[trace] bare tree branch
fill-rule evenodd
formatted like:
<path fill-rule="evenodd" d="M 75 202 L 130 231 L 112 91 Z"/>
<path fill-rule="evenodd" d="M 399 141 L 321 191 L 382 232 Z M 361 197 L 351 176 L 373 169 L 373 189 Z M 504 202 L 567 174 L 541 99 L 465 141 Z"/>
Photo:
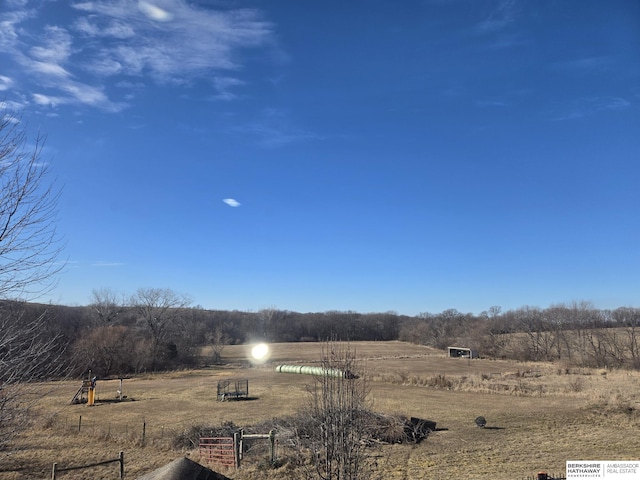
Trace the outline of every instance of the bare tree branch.
<path fill-rule="evenodd" d="M 92 303 L 89 305 L 92 317 L 99 326 L 111 325 L 124 309 L 125 305 L 124 296 L 118 294 L 110 288 L 102 287 L 104 288 L 94 289 L 92 291 Z"/>
<path fill-rule="evenodd" d="M 49 378 L 61 364 L 58 336 L 48 334 L 46 313 L 35 318 L 27 318 L 26 311 L 20 302 L 2 300 L 10 298 L 26 300 L 32 299 L 48 291 L 55 284 L 55 276 L 64 266 L 57 262 L 62 246 L 56 231 L 57 204 L 60 194 L 46 181 L 48 166 L 40 160 L 44 141 L 43 136 L 37 136 L 33 145 L 28 145 L 25 129 L 20 122 L 19 118 L 5 111 L 0 111 L 0 448 L 4 447 L 14 434 L 22 428 L 29 419 L 28 410 L 30 403 L 27 391 L 29 382 Z"/>
<path fill-rule="evenodd" d="M 333 375 L 329 374 L 314 376 L 314 384 L 310 391 L 310 401 L 307 414 L 314 426 L 311 436 L 311 447 L 314 457 L 315 473 L 308 472 L 308 477 L 326 480 L 337 480 L 366 479 L 371 478 L 372 473 L 370 457 L 366 449 L 366 441 L 370 435 L 371 427 L 367 413 L 370 407 L 369 390 L 365 377 L 356 374 L 361 372 L 362 366 L 358 360 L 354 349 L 347 345 L 330 340 L 323 348 L 321 359 L 322 369 L 327 372 L 341 371 L 342 375 Z"/>
<path fill-rule="evenodd" d="M 1 302 L 0 307 L 0 450 L 29 420 L 28 411 L 33 402 L 28 393 L 29 383 L 60 374 L 64 364 L 61 357 L 64 350 L 57 335 L 51 335 L 46 327 L 47 319 L 47 311 L 34 318 L 27 318 L 22 304 L 15 302 Z"/>
<path fill-rule="evenodd" d="M 45 138 L 38 136 L 35 140 L 35 144 L 28 147 L 25 130 L 16 117 L 5 113 L 0 119 L 0 299 L 9 297 L 24 299 L 34 298 L 48 291 L 54 284 L 54 277 L 64 267 L 58 260 L 63 247 L 56 230 L 57 205 L 61 192 L 54 189 L 53 185 L 47 183 L 48 165 L 40 159 Z"/>
<path fill-rule="evenodd" d="M 179 294 L 168 288 L 164 289 L 154 288 L 140 288 L 132 298 L 131 303 L 137 313 L 140 325 L 149 332 L 152 343 L 152 355 L 151 364 L 152 368 L 156 368 L 161 360 L 163 347 L 167 346 L 171 338 L 179 329 L 179 323 L 184 310 L 193 302 L 187 295 Z"/>

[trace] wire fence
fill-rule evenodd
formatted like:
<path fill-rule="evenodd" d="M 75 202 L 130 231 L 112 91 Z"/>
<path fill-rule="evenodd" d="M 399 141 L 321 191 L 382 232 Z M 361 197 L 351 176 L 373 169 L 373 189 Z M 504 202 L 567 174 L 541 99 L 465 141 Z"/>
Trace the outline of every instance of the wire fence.
<path fill-rule="evenodd" d="M 117 462 L 119 465 L 119 479 L 124 479 L 124 452 L 120 451 L 118 458 L 81 465 L 63 467 L 59 467 L 57 463 L 53 463 L 51 480 L 55 480 L 59 477 L 60 473 L 68 472 L 72 471 L 81 470 L 94 469 L 95 467 L 112 464 Z"/>
<path fill-rule="evenodd" d="M 127 444 L 134 446 L 144 446 L 148 444 L 162 442 L 163 446 L 173 443 L 174 439 L 182 432 L 190 427 L 190 425 L 174 424 L 169 426 L 163 425 L 151 425 L 145 420 L 127 420 L 114 416 L 111 421 L 97 420 L 85 415 L 80 414 L 76 415 L 58 415 L 42 418 L 40 424 L 43 431 L 50 431 L 67 436 L 73 435 L 80 436 L 88 436 L 97 439 Z"/>
<path fill-rule="evenodd" d="M 95 439 L 116 443 L 120 445 L 129 445 L 133 447 L 151 446 L 172 447 L 179 448 L 186 445 L 180 445 L 189 435 L 193 429 L 193 422 L 187 421 L 170 425 L 150 425 L 145 419 L 133 420 L 127 420 L 114 416 L 112 421 L 99 421 L 86 415 L 78 414 L 58 415 L 41 417 L 39 423 L 42 429 L 69 436 L 90 436 Z M 547 473 L 546 476 L 536 475 L 518 477 L 522 480 L 566 480 L 565 472 Z M 199 448 L 200 436 L 193 436 L 193 449 Z M 267 451 L 266 445 L 256 445 L 265 448 L 257 448 L 255 454 L 262 455 Z M 58 467 L 58 472 L 66 470 Z"/>

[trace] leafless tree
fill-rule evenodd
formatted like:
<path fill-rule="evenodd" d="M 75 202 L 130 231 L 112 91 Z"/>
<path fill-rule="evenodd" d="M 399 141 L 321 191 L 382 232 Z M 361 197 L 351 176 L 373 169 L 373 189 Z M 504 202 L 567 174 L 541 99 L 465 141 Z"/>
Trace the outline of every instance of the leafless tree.
<path fill-rule="evenodd" d="M 634 369 L 640 369 L 640 309 L 628 307 L 621 307 L 612 312 L 613 318 L 622 328 L 622 330 L 626 336 L 626 344 L 629 366 Z"/>
<path fill-rule="evenodd" d="M 599 328 L 601 329 L 590 329 L 585 332 L 587 347 L 587 366 L 602 368 L 619 368 L 624 362 L 624 357 L 623 348 L 618 334 L 615 330 Z"/>
<path fill-rule="evenodd" d="M 276 326 L 285 316 L 286 312 L 279 310 L 272 306 L 270 307 L 264 308 L 259 311 L 258 310 L 259 331 L 256 333 L 265 340 L 273 340 L 274 334 L 277 329 Z"/>
<path fill-rule="evenodd" d="M 140 288 L 132 298 L 131 303 L 137 312 L 139 324 L 151 335 L 151 368 L 157 368 L 163 357 L 172 354 L 166 349 L 171 347 L 171 339 L 179 330 L 179 323 L 184 310 L 191 304 L 191 299 L 186 295 L 180 294 L 168 288 L 163 289 L 157 288 Z"/>
<path fill-rule="evenodd" d="M 47 328 L 46 312 L 33 319 L 27 317 L 21 303 L 12 301 L 0 302 L 0 451 L 11 438 L 26 425 L 29 418 L 29 409 L 33 404 L 34 398 L 29 393 L 29 384 L 62 373 L 64 363 L 60 357 L 64 349 L 56 335 L 52 335 Z"/>
<path fill-rule="evenodd" d="M 62 246 L 55 225 L 59 192 L 47 181 L 48 165 L 41 160 L 43 138 L 38 136 L 33 143 L 29 144 L 24 127 L 19 118 L 6 111 L 0 111 L 0 397 L 0 448 L 4 447 L 14 433 L 23 427 L 28 417 L 29 396 L 25 391 L 29 382 L 47 378 L 60 363 L 58 355 L 58 337 L 47 333 L 46 313 L 36 318 L 27 318 L 22 303 L 5 299 L 31 300 L 52 288 L 55 282 L 55 276 L 63 266 L 58 261 Z"/>
<path fill-rule="evenodd" d="M 362 373 L 362 366 L 356 357 L 356 351 L 347 344 L 330 341 L 323 347 L 321 359 L 322 370 L 328 373 L 315 376 L 314 383 L 310 389 L 310 401 L 308 414 L 313 423 L 311 443 L 315 473 L 311 476 L 325 480 L 349 480 L 370 478 L 373 472 L 366 441 L 370 436 L 371 426 L 366 415 L 370 408 L 369 388 Z M 343 373 L 335 375 L 335 371 Z"/>
<path fill-rule="evenodd" d="M 75 344 L 73 350 L 83 368 L 83 371 L 90 370 L 97 376 L 120 375 L 135 371 L 136 362 L 135 356 L 138 340 L 129 327 L 114 325 L 97 326 L 84 336 L 81 341 Z"/>
<path fill-rule="evenodd" d="M 109 288 L 104 287 L 102 288 L 92 290 L 92 303 L 89 305 L 91 313 L 96 323 L 101 326 L 108 325 L 112 325 L 118 316 L 123 311 L 125 303 L 124 298 L 113 290 Z"/>
<path fill-rule="evenodd" d="M 215 364 L 221 363 L 222 358 L 222 353 L 224 349 L 225 345 L 229 344 L 229 339 L 224 330 L 224 326 L 219 324 L 211 331 L 206 334 L 206 339 L 207 343 L 211 348 L 211 361 Z"/>
<path fill-rule="evenodd" d="M 551 350 L 554 344 L 554 335 L 549 329 L 544 317 L 544 312 L 540 309 L 536 307 L 524 306 L 510 313 L 518 325 L 519 330 L 525 334 L 520 341 L 518 359 L 527 361 L 531 360 L 536 361 L 546 360 L 550 358 Z"/>
<path fill-rule="evenodd" d="M 58 261 L 62 247 L 55 225 L 60 191 L 55 190 L 53 184 L 47 182 L 48 164 L 41 159 L 44 138 L 38 136 L 32 146 L 28 146 L 26 132 L 19 119 L 5 112 L 0 112 L 0 298 L 13 298 L 30 299 L 42 294 L 52 287 L 57 273 L 61 270 L 62 266 Z"/>

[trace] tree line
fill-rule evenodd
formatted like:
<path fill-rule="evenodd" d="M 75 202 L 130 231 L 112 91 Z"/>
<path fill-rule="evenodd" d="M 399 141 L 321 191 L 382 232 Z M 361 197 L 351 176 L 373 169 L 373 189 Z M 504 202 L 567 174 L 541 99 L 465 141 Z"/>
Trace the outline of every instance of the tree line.
<path fill-rule="evenodd" d="M 477 315 L 449 309 L 439 313 L 422 313 L 413 317 L 394 312 L 362 313 L 351 311 L 333 311 L 305 313 L 269 308 L 253 311 L 210 310 L 191 305 L 190 298 L 171 289 L 141 288 L 131 295 L 118 294 L 108 288 L 93 290 L 92 302 L 86 306 L 47 305 L 30 303 L 22 305 L 22 320 L 39 321 L 48 338 L 55 338 L 71 371 L 78 373 L 89 369 L 101 376 L 118 375 L 190 367 L 224 362 L 224 345 L 258 342 L 320 342 L 332 339 L 350 341 L 405 341 L 445 350 L 449 345 L 476 349 L 482 357 L 534 361 L 562 361 L 568 365 L 610 368 L 640 368 L 640 309 L 627 307 L 610 310 L 600 310 L 585 302 L 541 308 L 528 306 L 505 311 L 495 306 Z M 14 302 L 4 302 L 5 310 L 9 304 L 16 310 Z"/>

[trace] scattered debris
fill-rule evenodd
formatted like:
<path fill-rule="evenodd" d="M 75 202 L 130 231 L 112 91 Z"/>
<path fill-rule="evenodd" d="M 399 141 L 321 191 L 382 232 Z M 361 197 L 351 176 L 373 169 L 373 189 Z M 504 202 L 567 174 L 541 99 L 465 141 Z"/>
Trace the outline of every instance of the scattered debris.
<path fill-rule="evenodd" d="M 414 417 L 405 420 L 405 431 L 407 435 L 407 440 L 417 444 L 428 437 L 431 432 L 436 430 L 436 422 Z"/>

